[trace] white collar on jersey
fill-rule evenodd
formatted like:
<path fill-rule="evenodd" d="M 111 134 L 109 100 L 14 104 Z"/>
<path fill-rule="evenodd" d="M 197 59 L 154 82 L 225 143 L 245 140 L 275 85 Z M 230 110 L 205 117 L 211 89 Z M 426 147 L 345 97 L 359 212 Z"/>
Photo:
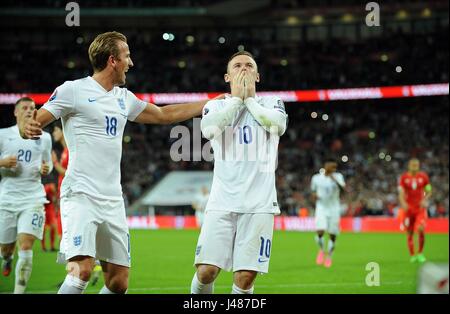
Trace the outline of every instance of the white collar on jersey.
<path fill-rule="evenodd" d="M 109 91 L 108 91 L 98 82 L 91 76 L 87 76 L 88 81 L 89 80 L 100 89 L 104 92 L 107 93 L 113 92 L 115 88 L 115 86 L 113 86 L 113 88 Z"/>

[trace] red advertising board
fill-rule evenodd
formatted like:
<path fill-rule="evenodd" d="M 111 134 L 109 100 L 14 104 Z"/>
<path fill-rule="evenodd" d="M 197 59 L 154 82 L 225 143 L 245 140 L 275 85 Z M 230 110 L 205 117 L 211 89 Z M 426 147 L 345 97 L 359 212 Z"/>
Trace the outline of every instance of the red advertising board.
<path fill-rule="evenodd" d="M 341 217 L 341 232 L 403 232 L 400 228 L 400 222 L 397 218 L 389 217 Z M 195 218 L 195 216 L 133 216 L 127 218 L 130 229 L 194 229 L 198 228 Z M 275 216 L 275 230 L 294 231 L 315 231 L 314 217 L 303 217 L 281 216 Z M 428 218 L 426 225 L 426 231 L 429 233 L 449 233 L 449 222 L 448 218 Z"/>

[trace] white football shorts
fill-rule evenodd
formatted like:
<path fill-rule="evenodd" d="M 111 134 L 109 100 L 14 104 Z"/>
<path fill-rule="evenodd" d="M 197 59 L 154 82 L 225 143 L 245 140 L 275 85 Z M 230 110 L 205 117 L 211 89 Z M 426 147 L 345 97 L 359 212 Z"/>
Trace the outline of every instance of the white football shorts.
<path fill-rule="evenodd" d="M 332 216 L 321 213 L 316 212 L 315 219 L 315 224 L 316 230 L 323 230 L 330 234 L 337 235 L 340 233 L 340 217 L 338 216 Z"/>
<path fill-rule="evenodd" d="M 30 206 L 31 205 L 24 206 L 24 209 L 15 209 L 13 210 L 4 208 L 0 208 L 0 244 L 10 244 L 16 242 L 18 233 L 28 234 L 32 235 L 38 239 L 41 240 L 43 236 L 45 220 L 45 213 L 43 204 L 38 204 L 40 205 Z"/>
<path fill-rule="evenodd" d="M 125 209 L 123 200 L 110 200 L 98 199 L 82 193 L 72 193 L 61 198 L 61 220 L 63 233 L 60 248 L 60 253 L 58 257 L 58 262 L 62 263 L 76 256 L 89 256 L 106 262 L 123 266 L 130 267 L 130 241 Z"/>
<path fill-rule="evenodd" d="M 251 214 L 246 214 L 222 211 L 216 211 L 210 210 L 206 211 L 203 224 L 198 241 L 195 254 L 195 265 L 202 264 L 207 264 L 214 265 L 227 271 L 251 270 L 261 273 L 268 273 L 269 264 L 271 253 L 274 222 L 274 214 L 259 213 Z"/>

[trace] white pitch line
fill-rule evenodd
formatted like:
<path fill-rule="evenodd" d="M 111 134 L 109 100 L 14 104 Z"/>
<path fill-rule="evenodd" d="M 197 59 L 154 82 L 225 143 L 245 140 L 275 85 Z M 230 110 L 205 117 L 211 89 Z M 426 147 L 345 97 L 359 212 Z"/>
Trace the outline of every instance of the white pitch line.
<path fill-rule="evenodd" d="M 256 289 L 261 288 L 284 288 L 307 287 L 324 287 L 357 286 L 366 286 L 366 284 L 362 282 L 350 282 L 346 283 L 309 283 L 287 284 L 259 285 L 254 286 Z M 137 291 L 135 292 L 156 291 L 186 290 L 186 294 L 190 293 L 189 292 L 189 285 L 184 286 L 172 287 L 157 287 L 135 288 L 129 288 L 127 292 Z M 392 286 L 401 285 L 406 283 L 402 281 L 398 281 L 386 282 L 380 281 L 380 287 L 385 286 Z M 32 294 L 35 293 L 45 294 L 50 293 L 56 293 L 57 289 L 53 290 L 38 290 L 28 291 L 26 292 Z M 222 285 L 220 286 L 215 286 L 215 288 L 224 289 L 231 287 L 227 285 Z M 2 292 L 1 294 L 8 294 L 8 292 Z"/>

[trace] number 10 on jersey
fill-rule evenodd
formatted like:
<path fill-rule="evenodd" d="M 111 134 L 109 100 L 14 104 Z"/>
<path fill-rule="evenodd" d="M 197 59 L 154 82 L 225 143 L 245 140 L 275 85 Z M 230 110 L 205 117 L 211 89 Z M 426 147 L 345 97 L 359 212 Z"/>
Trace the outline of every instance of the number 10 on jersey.
<path fill-rule="evenodd" d="M 106 122 L 106 134 L 109 135 L 116 136 L 117 132 L 117 120 L 115 117 L 111 117 L 105 116 Z"/>
<path fill-rule="evenodd" d="M 247 126 L 240 127 L 238 128 L 239 134 L 239 144 L 249 144 L 251 143 L 253 139 L 252 130 L 251 126 L 245 125 Z"/>

